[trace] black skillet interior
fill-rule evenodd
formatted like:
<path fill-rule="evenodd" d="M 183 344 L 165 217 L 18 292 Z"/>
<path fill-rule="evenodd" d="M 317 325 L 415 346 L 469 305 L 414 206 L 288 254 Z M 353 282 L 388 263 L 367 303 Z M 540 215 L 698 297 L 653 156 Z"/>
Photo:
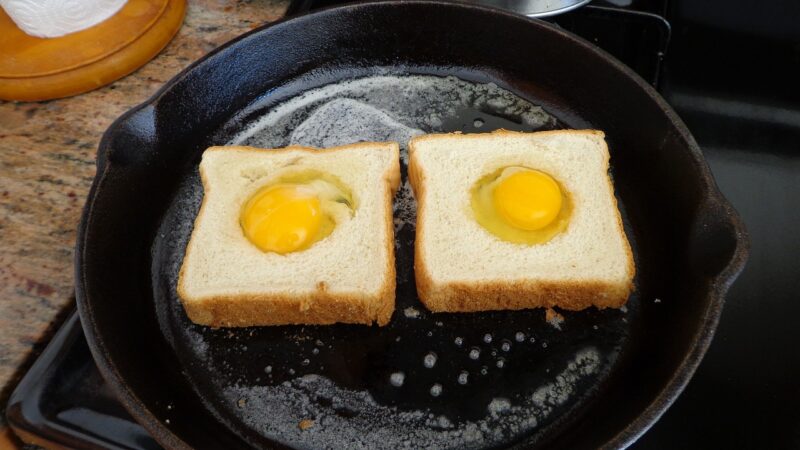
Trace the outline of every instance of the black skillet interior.
<path fill-rule="evenodd" d="M 328 10 L 258 30 L 225 46 L 171 81 L 155 98 L 116 121 L 104 137 L 98 155 L 98 174 L 80 228 L 77 258 L 77 292 L 84 329 L 100 370 L 118 389 L 123 404 L 167 447 L 238 448 L 292 444 L 343 446 L 379 442 L 387 447 L 404 442 L 391 440 L 412 428 L 434 430 L 432 435 L 411 435 L 413 445 L 448 436 L 448 444 L 510 444 L 576 448 L 625 445 L 645 430 L 676 397 L 700 360 L 716 325 L 725 291 L 744 263 L 747 243 L 739 220 L 717 190 L 696 145 L 675 115 L 646 84 L 599 50 L 548 25 L 493 10 L 435 2 L 363 4 Z M 196 166 L 205 147 L 223 142 L 267 107 L 324 84 L 376 73 L 454 75 L 465 80 L 494 83 L 548 110 L 564 126 L 605 130 L 611 150 L 615 183 L 637 259 L 637 289 L 626 312 L 592 310 L 567 314 L 561 331 L 545 323 L 541 311 L 448 315 L 427 314 L 414 295 L 410 228 L 399 232 L 397 311 L 388 328 L 346 326 L 213 330 L 189 324 L 174 296 L 175 248 L 185 244 L 196 204 Z M 441 125 L 441 130 L 468 129 L 476 118 L 484 119 L 485 127 L 531 129 L 477 110 Z M 570 394 L 514 411 L 542 387 L 570 389 Z M 482 416 L 520 415 L 498 433 Z M 375 442 L 341 431 L 349 426 L 384 437 Z M 575 377 L 570 366 L 592 364 L 587 377 Z M 313 428 L 299 433 L 298 419 L 315 419 Z M 450 433 L 474 423 L 480 433 Z M 280 411 L 277 404 L 297 406 L 294 415 Z M 425 356 L 436 354 L 436 363 L 426 368 Z M 399 371 L 406 377 L 400 388 L 395 385 Z M 319 418 L 320 408 L 332 413 Z M 327 378 L 301 377 L 317 373 Z"/>

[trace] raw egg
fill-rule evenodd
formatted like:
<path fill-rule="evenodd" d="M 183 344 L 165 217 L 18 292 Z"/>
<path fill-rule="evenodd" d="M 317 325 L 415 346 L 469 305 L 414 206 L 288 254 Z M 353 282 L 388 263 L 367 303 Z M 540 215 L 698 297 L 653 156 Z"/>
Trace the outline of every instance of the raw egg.
<path fill-rule="evenodd" d="M 478 180 L 473 187 L 471 194 L 471 205 L 476 221 L 492 234 L 505 241 L 532 245 L 546 242 L 567 228 L 572 209 L 572 205 L 568 194 L 555 178 L 543 171 L 520 166 L 509 166 L 494 171 Z"/>
<path fill-rule="evenodd" d="M 263 251 L 283 254 L 305 250 L 332 233 L 337 224 L 349 219 L 353 215 L 354 207 L 352 196 L 342 183 L 333 176 L 315 171 L 299 171 L 279 177 L 272 182 L 259 188 L 250 196 L 241 209 L 240 224 L 244 234 L 251 243 Z"/>

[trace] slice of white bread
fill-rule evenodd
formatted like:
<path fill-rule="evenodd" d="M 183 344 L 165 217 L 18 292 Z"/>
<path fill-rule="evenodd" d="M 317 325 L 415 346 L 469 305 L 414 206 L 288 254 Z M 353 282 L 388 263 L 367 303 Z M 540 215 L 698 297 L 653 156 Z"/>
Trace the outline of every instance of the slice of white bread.
<path fill-rule="evenodd" d="M 593 305 L 602 308 L 623 306 L 633 289 L 634 265 L 631 249 L 625 234 L 609 174 L 609 152 L 601 131 L 556 131 L 523 133 L 501 130 L 484 134 L 444 134 L 420 136 L 410 142 L 409 177 L 418 202 L 415 253 L 415 276 L 419 297 L 432 312 L 459 312 L 547 307 L 580 310 Z M 568 228 L 546 243 L 533 245 L 509 243 L 496 237 L 476 222 L 470 206 L 471 190 L 476 181 L 485 175 L 505 166 L 523 166 L 544 171 L 559 181 L 569 194 L 574 207 Z"/>
<path fill-rule="evenodd" d="M 204 152 L 199 168 L 205 194 L 183 261 L 178 282 L 178 292 L 188 316 L 194 323 L 222 327 L 291 324 L 372 323 L 387 324 L 394 310 L 395 290 L 395 271 L 392 200 L 400 181 L 398 143 L 360 143 L 326 149 L 297 147 L 269 150 L 246 147 L 211 147 Z M 253 193 L 288 169 L 295 170 L 314 170 L 333 175 L 350 189 L 355 205 L 353 217 L 336 225 L 332 233 L 306 250 L 283 255 L 259 250 L 245 236 L 239 223 L 241 207 Z"/>

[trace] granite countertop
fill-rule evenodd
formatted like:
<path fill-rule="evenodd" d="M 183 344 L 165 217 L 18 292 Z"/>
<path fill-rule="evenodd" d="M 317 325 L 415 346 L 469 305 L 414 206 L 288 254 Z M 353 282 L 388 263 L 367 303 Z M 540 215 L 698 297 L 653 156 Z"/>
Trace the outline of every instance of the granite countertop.
<path fill-rule="evenodd" d="M 7 399 L 16 384 L 74 304 L 73 281 L 73 257 L 77 226 L 83 206 L 95 173 L 95 154 L 101 136 L 110 123 L 127 110 L 145 100 L 178 72 L 214 48 L 240 34 L 281 16 L 288 5 L 287 0 L 190 0 L 183 26 L 174 39 L 157 57 L 132 74 L 98 90 L 66 99 L 32 103 L 0 102 L 0 411 L 4 411 Z M 7 448 L 11 439 L 6 428 L 4 414 L 0 414 L 0 448 Z"/>

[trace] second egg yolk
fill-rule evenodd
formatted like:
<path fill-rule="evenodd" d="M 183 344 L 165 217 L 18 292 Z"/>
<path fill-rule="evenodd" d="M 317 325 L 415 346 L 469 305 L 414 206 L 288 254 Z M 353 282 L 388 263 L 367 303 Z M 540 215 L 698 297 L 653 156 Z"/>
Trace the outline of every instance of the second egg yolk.
<path fill-rule="evenodd" d="M 263 251 L 285 254 L 306 248 L 312 244 L 319 234 L 323 219 L 320 200 L 314 191 L 302 186 L 290 184 L 280 184 L 267 187 L 256 193 L 244 206 L 240 220 L 243 231 L 249 240 Z"/>
<path fill-rule="evenodd" d="M 493 203 L 500 216 L 511 225 L 522 230 L 539 230 L 551 224 L 557 217 L 562 205 L 562 195 L 558 183 L 550 176 L 540 171 L 531 169 L 526 169 L 515 172 L 501 181 L 494 190 L 493 197 Z"/>
<path fill-rule="evenodd" d="M 571 196 L 567 189 L 552 176 L 542 171 L 522 166 L 505 166 L 486 174 L 476 181 L 470 191 L 470 203 L 472 216 L 484 229 L 500 239 L 507 242 L 530 245 L 544 244 L 565 230 L 570 223 L 573 207 Z"/>

